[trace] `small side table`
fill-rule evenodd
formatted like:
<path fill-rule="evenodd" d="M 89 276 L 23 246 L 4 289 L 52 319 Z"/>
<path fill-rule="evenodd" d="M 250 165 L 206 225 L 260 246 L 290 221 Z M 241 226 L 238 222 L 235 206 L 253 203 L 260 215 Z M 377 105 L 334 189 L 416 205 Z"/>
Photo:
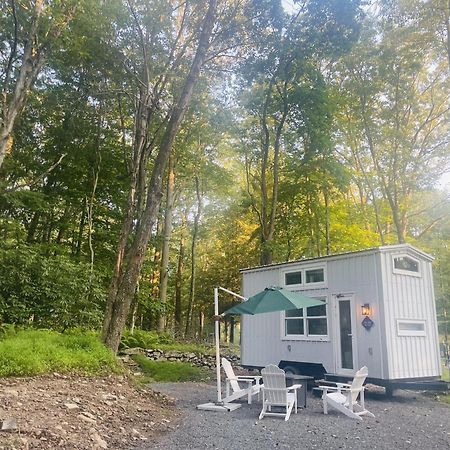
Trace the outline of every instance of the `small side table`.
<path fill-rule="evenodd" d="M 310 376 L 293 374 L 286 374 L 286 383 L 287 387 L 288 387 L 294 384 L 299 384 L 303 385 L 297 394 L 298 398 L 297 397 L 298 406 L 306 408 L 307 390 L 307 382 L 310 380 L 314 380 L 314 377 Z"/>

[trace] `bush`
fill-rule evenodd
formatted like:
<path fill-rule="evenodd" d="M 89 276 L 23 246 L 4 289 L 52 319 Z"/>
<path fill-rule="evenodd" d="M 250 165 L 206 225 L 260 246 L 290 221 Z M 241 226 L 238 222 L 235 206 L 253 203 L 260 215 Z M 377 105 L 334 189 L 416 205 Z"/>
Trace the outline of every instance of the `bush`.
<path fill-rule="evenodd" d="M 0 376 L 27 376 L 55 372 L 73 372 L 83 374 L 107 374 L 112 372 L 117 373 L 121 371 L 116 358 L 112 352 L 103 345 L 95 334 L 75 331 L 62 334 L 53 331 L 43 330 L 22 330 L 15 333 L 10 333 L 0 336 Z"/>
<path fill-rule="evenodd" d="M 90 268 L 88 264 L 76 261 L 64 255 L 52 256 L 43 256 L 38 246 L 23 246 L 13 249 L 0 249 L 0 265 L 2 272 L 0 279 L 0 321 L 18 324 L 27 324 L 32 323 L 39 327 L 64 329 L 82 326 L 88 328 L 94 328 L 101 324 L 103 310 L 103 300 L 107 294 L 101 283 L 101 277 L 96 274 L 90 284 Z"/>
<path fill-rule="evenodd" d="M 136 329 L 132 335 L 129 331 L 125 331 L 121 340 L 120 349 L 138 347 L 146 349 L 153 349 L 157 348 L 163 350 L 176 350 L 182 352 L 204 353 L 208 354 L 212 353 L 213 349 L 211 346 L 207 346 L 203 344 L 191 343 L 182 343 L 175 341 L 168 333 L 158 333 L 154 331 L 147 331 Z"/>
<path fill-rule="evenodd" d="M 162 344 L 175 344 L 174 340 L 169 334 L 165 333 L 158 333 L 154 331 L 146 331 L 138 329 L 135 329 L 132 335 L 128 330 L 124 332 L 121 342 L 121 348 L 131 348 L 135 347 L 148 348 L 154 348 L 159 346 Z"/>

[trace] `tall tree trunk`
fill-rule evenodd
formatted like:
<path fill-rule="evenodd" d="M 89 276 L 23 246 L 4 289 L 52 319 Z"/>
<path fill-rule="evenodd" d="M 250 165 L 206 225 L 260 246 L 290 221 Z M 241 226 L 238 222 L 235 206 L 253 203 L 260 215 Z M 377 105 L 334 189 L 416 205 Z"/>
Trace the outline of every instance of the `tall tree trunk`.
<path fill-rule="evenodd" d="M 185 247 L 184 236 L 182 235 L 180 239 L 177 269 L 175 285 L 175 300 L 174 311 L 175 333 L 179 336 L 181 332 L 182 316 L 182 281 L 184 266 L 184 261 Z"/>
<path fill-rule="evenodd" d="M 190 285 L 188 305 L 186 317 L 185 333 L 185 337 L 187 337 L 189 333 L 191 325 L 191 320 L 193 312 L 193 308 L 195 295 L 196 259 L 196 247 L 197 243 L 198 231 L 200 219 L 202 212 L 202 197 L 199 179 L 197 175 L 195 178 L 196 189 L 197 203 L 197 211 L 194 220 L 191 248 L 191 270 Z"/>
<path fill-rule="evenodd" d="M 325 207 L 325 228 L 326 250 L 326 255 L 330 255 L 331 251 L 330 232 L 330 217 L 329 198 L 327 189 L 326 185 L 323 190 L 324 199 Z"/>
<path fill-rule="evenodd" d="M 77 239 L 76 248 L 76 253 L 75 251 L 76 256 L 80 256 L 82 247 L 84 229 L 85 225 L 86 217 L 86 210 L 87 200 L 85 196 L 83 199 L 83 203 L 81 213 L 80 222 L 79 222 Z"/>
<path fill-rule="evenodd" d="M 159 207 L 162 195 L 161 191 L 163 175 L 173 144 L 190 101 L 202 67 L 205 61 L 215 20 L 216 6 L 216 0 L 209 0 L 208 10 L 204 18 L 196 52 L 187 78 L 177 103 L 172 112 L 164 133 L 154 164 L 148 189 L 144 212 L 136 230 L 136 235 L 134 241 L 126 255 L 126 263 L 121 271 L 117 281 L 117 288 L 112 290 L 108 298 L 107 306 L 102 336 L 105 343 L 115 352 L 117 351 L 141 270 L 146 250 Z"/>
<path fill-rule="evenodd" d="M 166 317 L 165 306 L 167 302 L 167 291 L 169 275 L 169 265 L 170 241 L 172 230 L 172 220 L 174 204 L 174 188 L 175 178 L 173 158 L 174 157 L 170 156 L 168 166 L 168 176 L 166 194 L 166 207 L 165 212 L 161 262 L 160 273 L 160 280 L 159 299 L 162 309 L 159 319 L 158 330 L 160 332 L 164 331 L 166 324 Z"/>
<path fill-rule="evenodd" d="M 92 185 L 91 194 L 87 204 L 87 214 L 88 236 L 88 244 L 90 256 L 90 271 L 88 293 L 88 297 L 91 298 L 92 287 L 94 272 L 94 264 L 95 256 L 92 239 L 93 229 L 93 219 L 94 205 L 100 169 L 101 159 L 100 147 L 101 143 L 101 114 L 98 118 L 97 134 L 96 139 L 96 144 L 95 161 L 91 169 L 92 175 Z"/>

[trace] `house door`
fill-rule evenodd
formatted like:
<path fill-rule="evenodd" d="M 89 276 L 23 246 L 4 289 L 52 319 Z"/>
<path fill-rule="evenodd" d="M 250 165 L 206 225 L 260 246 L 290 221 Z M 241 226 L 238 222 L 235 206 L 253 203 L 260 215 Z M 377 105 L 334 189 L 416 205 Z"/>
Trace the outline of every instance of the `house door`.
<path fill-rule="evenodd" d="M 356 366 L 355 361 L 355 347 L 354 325 L 353 300 L 350 296 L 345 298 L 337 298 L 336 324 L 338 324 L 337 331 L 337 341 L 338 347 L 337 351 L 338 359 L 338 373 L 345 374 L 353 374 Z"/>

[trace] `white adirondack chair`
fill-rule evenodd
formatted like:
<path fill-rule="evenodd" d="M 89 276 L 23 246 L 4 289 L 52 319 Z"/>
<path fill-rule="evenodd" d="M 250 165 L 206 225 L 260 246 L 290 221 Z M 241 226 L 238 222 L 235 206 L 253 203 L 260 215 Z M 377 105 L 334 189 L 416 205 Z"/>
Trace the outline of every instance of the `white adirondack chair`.
<path fill-rule="evenodd" d="M 262 389 L 263 397 L 263 407 L 258 419 L 261 419 L 265 416 L 284 416 L 286 422 L 289 419 L 293 408 L 295 407 L 295 413 L 297 413 L 297 389 L 301 388 L 302 385 L 296 384 L 286 388 L 286 379 L 284 370 L 275 365 L 269 365 L 261 371 L 263 379 L 263 385 Z M 272 407 L 281 407 L 285 408 L 285 412 L 272 412 Z"/>
<path fill-rule="evenodd" d="M 226 396 L 223 400 L 226 404 L 234 400 L 247 396 L 248 404 L 252 404 L 252 395 L 259 395 L 262 386 L 261 383 L 262 376 L 236 376 L 230 362 L 226 358 L 222 358 L 222 366 L 226 375 Z M 246 387 L 241 387 L 240 383 L 244 385 Z"/>
<path fill-rule="evenodd" d="M 319 389 L 323 390 L 322 398 L 323 402 L 324 414 L 328 414 L 328 406 L 336 409 L 351 418 L 362 421 L 361 416 L 366 415 L 371 417 L 375 417 L 372 413 L 365 409 L 364 398 L 364 388 L 363 384 L 368 374 L 368 370 L 365 366 L 356 372 L 356 373 L 351 384 L 341 383 L 336 383 L 336 386 L 320 386 Z"/>

